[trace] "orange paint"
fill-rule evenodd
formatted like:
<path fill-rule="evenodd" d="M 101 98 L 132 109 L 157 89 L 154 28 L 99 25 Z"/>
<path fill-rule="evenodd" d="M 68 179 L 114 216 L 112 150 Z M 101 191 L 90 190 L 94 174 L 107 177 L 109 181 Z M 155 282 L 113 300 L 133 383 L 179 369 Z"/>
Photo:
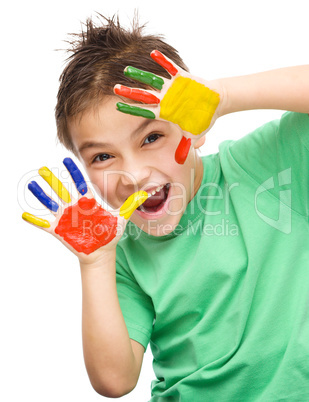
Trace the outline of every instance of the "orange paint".
<path fill-rule="evenodd" d="M 152 59 L 156 61 L 156 62 L 164 68 L 173 76 L 174 76 L 178 73 L 178 69 L 169 61 L 166 58 L 162 53 L 157 50 L 154 50 L 151 54 Z"/>
<path fill-rule="evenodd" d="M 189 152 L 191 145 L 191 139 L 183 136 L 176 150 L 175 154 L 175 158 L 176 162 L 180 164 L 184 164 L 185 161 Z"/>
<path fill-rule="evenodd" d="M 60 236 L 78 252 L 82 252 L 88 255 L 111 241 L 117 235 L 117 218 L 112 215 L 98 204 L 95 199 L 90 199 L 86 197 L 82 197 L 75 205 L 66 208 L 54 232 Z"/>
<path fill-rule="evenodd" d="M 114 93 L 121 96 L 148 104 L 156 104 L 160 103 L 160 99 L 158 98 L 154 95 L 144 90 L 139 89 L 135 88 L 131 88 L 121 85 L 116 85 L 114 88 Z"/>

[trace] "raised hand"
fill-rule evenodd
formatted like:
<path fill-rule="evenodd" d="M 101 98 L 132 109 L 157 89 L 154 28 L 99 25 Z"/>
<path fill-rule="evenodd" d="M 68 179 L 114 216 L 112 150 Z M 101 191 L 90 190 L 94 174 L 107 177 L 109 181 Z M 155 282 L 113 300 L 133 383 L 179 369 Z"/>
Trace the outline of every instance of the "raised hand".
<path fill-rule="evenodd" d="M 151 53 L 151 57 L 159 64 L 168 71 L 172 79 L 166 79 L 151 73 L 140 70 L 130 66 L 126 67 L 124 74 L 127 76 L 150 86 L 157 91 L 132 88 L 117 84 L 114 88 L 114 93 L 132 100 L 142 102 L 148 105 L 147 107 L 139 107 L 120 102 L 117 103 L 117 109 L 121 112 L 136 116 L 140 116 L 151 119 L 165 120 L 177 124 L 184 131 L 184 135 L 181 140 L 175 153 L 175 158 L 178 163 L 183 164 L 192 145 L 210 129 L 214 123 L 218 115 L 218 107 L 222 96 L 220 94 L 221 90 L 213 87 L 210 83 L 200 78 L 194 77 L 182 69 L 157 50 L 155 50 Z"/>
<path fill-rule="evenodd" d="M 41 168 L 39 171 L 40 176 L 49 184 L 62 201 L 60 205 L 46 194 L 37 182 L 33 181 L 29 183 L 28 187 L 37 199 L 53 213 L 56 219 L 52 222 L 37 217 L 27 212 L 23 213 L 22 218 L 28 222 L 50 233 L 56 237 L 84 262 L 92 262 L 100 256 L 100 251 L 114 248 L 122 235 L 128 220 L 135 209 L 143 203 L 148 198 L 148 194 L 143 191 L 139 191 L 131 195 L 118 210 L 116 210 L 111 213 L 102 208 L 96 201 L 82 174 L 75 163 L 71 158 L 65 158 L 63 162 L 70 174 L 74 182 L 78 192 L 78 198 L 74 199 L 68 191 L 53 173 L 46 167 Z"/>

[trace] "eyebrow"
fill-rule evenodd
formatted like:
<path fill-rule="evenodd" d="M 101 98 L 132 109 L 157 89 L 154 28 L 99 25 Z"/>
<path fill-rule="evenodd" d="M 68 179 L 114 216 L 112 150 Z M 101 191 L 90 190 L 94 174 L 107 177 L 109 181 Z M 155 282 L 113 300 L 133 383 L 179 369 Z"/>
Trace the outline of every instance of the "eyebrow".
<path fill-rule="evenodd" d="M 79 152 L 80 153 L 86 149 L 91 148 L 95 148 L 102 147 L 100 148 L 108 147 L 112 144 L 104 142 L 87 141 L 83 143 L 82 143 L 78 150 Z M 143 131 L 149 124 L 153 122 L 153 120 L 147 119 L 145 119 L 145 120 L 135 131 L 131 133 L 130 140 L 131 141 L 139 135 L 141 131 Z"/>

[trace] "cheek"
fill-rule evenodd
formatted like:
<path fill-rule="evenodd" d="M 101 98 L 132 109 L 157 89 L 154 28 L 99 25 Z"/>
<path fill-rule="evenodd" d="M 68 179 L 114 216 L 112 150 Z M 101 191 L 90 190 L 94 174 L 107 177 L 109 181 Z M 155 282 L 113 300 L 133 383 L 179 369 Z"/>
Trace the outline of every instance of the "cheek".
<path fill-rule="evenodd" d="M 104 194 L 103 193 L 103 173 L 99 171 L 89 170 L 88 168 L 87 173 L 89 178 L 96 192 L 100 195 Z"/>
<path fill-rule="evenodd" d="M 175 140 L 173 140 L 170 144 L 169 142 L 166 146 L 162 146 L 159 150 L 156 151 L 153 162 L 154 166 L 158 167 L 161 169 L 160 170 L 168 172 L 172 171 L 176 173 L 181 172 L 180 165 L 176 162 L 175 157 L 175 153 L 178 145 L 181 138 L 179 138 L 179 141 Z"/>
<path fill-rule="evenodd" d="M 115 194 L 115 179 L 115 175 L 109 174 L 110 173 L 102 170 L 88 170 L 87 173 L 95 191 L 101 198 L 109 204 L 112 204 L 112 195 Z"/>
<path fill-rule="evenodd" d="M 194 191 L 195 172 L 195 168 L 194 163 L 190 157 L 188 157 L 185 163 L 186 164 L 181 165 L 176 162 L 174 164 L 173 175 L 176 181 L 178 182 L 179 192 L 182 193 L 186 200 L 190 200 L 191 199 L 192 191 Z"/>

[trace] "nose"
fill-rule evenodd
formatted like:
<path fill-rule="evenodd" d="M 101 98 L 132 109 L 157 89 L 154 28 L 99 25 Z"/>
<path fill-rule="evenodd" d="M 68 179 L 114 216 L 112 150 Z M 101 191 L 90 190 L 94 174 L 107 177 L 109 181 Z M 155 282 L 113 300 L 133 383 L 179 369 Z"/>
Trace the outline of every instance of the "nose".
<path fill-rule="evenodd" d="M 122 169 L 120 173 L 120 180 L 122 185 L 134 189 L 134 191 L 138 191 L 140 189 L 149 181 L 151 174 L 151 168 L 147 160 L 139 159 L 132 157 L 127 156 L 123 161 L 122 165 Z"/>

